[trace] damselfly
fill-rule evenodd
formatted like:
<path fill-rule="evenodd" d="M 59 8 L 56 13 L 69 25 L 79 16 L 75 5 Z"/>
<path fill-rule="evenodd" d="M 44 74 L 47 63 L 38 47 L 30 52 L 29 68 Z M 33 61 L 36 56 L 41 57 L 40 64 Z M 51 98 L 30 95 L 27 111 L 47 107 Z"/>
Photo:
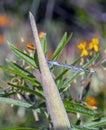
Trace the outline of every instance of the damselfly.
<path fill-rule="evenodd" d="M 83 67 L 79 67 L 75 66 L 62 63 L 58 62 L 54 60 L 48 60 L 48 63 L 51 64 L 58 66 L 59 66 L 69 69 L 73 71 L 82 72 L 95 73 L 95 70 L 91 69 L 92 70 L 84 69 Z"/>

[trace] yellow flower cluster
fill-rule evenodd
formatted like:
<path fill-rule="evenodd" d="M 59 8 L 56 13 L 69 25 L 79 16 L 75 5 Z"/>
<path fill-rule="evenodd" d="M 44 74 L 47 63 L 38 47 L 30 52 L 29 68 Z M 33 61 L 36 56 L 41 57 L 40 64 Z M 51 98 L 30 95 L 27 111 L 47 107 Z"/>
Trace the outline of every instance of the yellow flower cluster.
<path fill-rule="evenodd" d="M 91 50 L 95 50 L 93 51 L 98 52 L 99 48 L 99 40 L 97 38 L 93 38 L 89 44 L 89 49 Z"/>
<path fill-rule="evenodd" d="M 86 41 L 83 42 L 78 45 L 78 47 L 81 51 L 82 50 L 81 56 L 88 56 L 87 45 Z"/>
<path fill-rule="evenodd" d="M 89 55 L 89 51 L 92 50 L 96 52 L 100 51 L 99 50 L 99 39 L 97 38 L 92 38 L 90 43 L 86 44 L 88 43 L 85 41 L 79 44 L 78 47 L 81 51 L 82 49 L 81 56 L 88 56 Z"/>

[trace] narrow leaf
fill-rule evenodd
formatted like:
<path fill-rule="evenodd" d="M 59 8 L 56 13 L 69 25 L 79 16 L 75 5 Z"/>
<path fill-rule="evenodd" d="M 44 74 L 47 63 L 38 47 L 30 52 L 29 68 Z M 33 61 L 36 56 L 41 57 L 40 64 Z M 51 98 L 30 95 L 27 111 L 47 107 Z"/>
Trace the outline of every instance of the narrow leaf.
<path fill-rule="evenodd" d="M 24 59 L 22 60 L 27 61 L 25 62 L 34 67 L 36 67 L 34 60 L 34 59 L 27 54 L 23 52 L 18 49 L 12 44 L 9 42 L 8 41 L 8 45 L 9 47 L 15 55 L 21 59 Z"/>
<path fill-rule="evenodd" d="M 43 39 L 42 40 L 42 44 L 41 42 L 42 48 L 42 49 L 45 55 L 46 55 L 47 51 L 47 42 L 46 37 L 45 35 Z"/>
<path fill-rule="evenodd" d="M 72 33 L 70 34 L 68 38 L 67 37 L 67 33 L 65 33 L 62 38 L 55 51 L 53 55 L 52 60 L 56 60 L 59 56 L 67 43 L 68 43 L 72 36 Z"/>
<path fill-rule="evenodd" d="M 64 101 L 64 104 L 67 112 L 72 112 L 77 113 L 78 112 L 84 114 L 88 116 L 94 116 L 94 117 L 98 115 L 99 113 L 97 111 L 88 109 L 88 108 L 80 103 L 72 101 Z"/>
<path fill-rule="evenodd" d="M 106 117 L 104 117 L 96 121 L 86 122 L 88 123 L 83 124 L 83 126 L 88 127 L 98 127 L 104 125 L 106 125 Z"/>
<path fill-rule="evenodd" d="M 7 92 L 4 91 L 0 92 L 0 97 L 8 97 L 8 96 L 16 94 L 18 92 L 16 90 L 12 90 Z"/>
<path fill-rule="evenodd" d="M 32 84 L 34 85 L 39 89 L 41 89 L 41 85 L 40 84 L 36 79 L 34 76 L 27 74 L 27 75 L 23 73 L 19 73 L 18 71 L 11 68 L 10 68 L 0 65 L 0 68 L 3 69 L 3 70 L 13 74 L 15 74 L 26 79 L 27 80 Z"/>
<path fill-rule="evenodd" d="M 10 98 L 0 97 L 0 102 L 7 103 L 7 104 L 11 104 L 22 107 L 29 108 L 30 109 L 34 109 L 34 106 L 28 103 L 23 102 L 21 101 L 15 100 Z"/>
<path fill-rule="evenodd" d="M 72 130 L 99 130 L 99 127 L 98 129 L 96 128 L 90 128 L 82 126 L 73 126 Z"/>
<path fill-rule="evenodd" d="M 37 130 L 39 129 L 33 128 L 22 127 L 18 127 L 16 128 L 0 128 L 2 130 Z"/>
<path fill-rule="evenodd" d="M 16 71 L 24 75 L 33 77 L 33 75 L 28 71 L 23 68 L 17 64 L 12 62 L 13 61 L 9 61 L 7 58 L 6 61 L 11 68 Z"/>
<path fill-rule="evenodd" d="M 4 103 L 11 104 L 21 107 L 25 107 L 25 108 L 33 110 L 39 113 L 41 112 L 40 107 L 38 108 L 34 108 L 36 107 L 31 104 L 27 103 L 17 100 L 9 98 L 1 97 L 0 98 L 0 102 Z"/>
<path fill-rule="evenodd" d="M 13 87 L 26 91 L 35 95 L 43 99 L 45 99 L 43 93 L 41 92 L 35 91 L 37 90 L 32 90 L 32 89 L 25 86 L 21 86 L 9 83 L 7 83 Z"/>

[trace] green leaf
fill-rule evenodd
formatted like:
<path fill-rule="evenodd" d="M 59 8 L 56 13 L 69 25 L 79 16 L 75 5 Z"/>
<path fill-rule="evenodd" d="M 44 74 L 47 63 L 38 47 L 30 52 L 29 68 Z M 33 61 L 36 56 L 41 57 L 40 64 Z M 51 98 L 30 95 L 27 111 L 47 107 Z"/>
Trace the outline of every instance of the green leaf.
<path fill-rule="evenodd" d="M 10 98 L 0 97 L 0 102 L 7 103 L 8 104 L 12 104 L 18 106 L 27 108 L 32 109 L 34 109 L 34 106 L 28 103 L 23 102 L 18 100 L 15 100 Z"/>
<path fill-rule="evenodd" d="M 106 62 L 105 60 L 102 64 L 103 67 L 106 67 Z"/>
<path fill-rule="evenodd" d="M 64 83 L 64 77 L 67 72 L 70 71 L 70 70 L 63 67 L 63 71 L 55 78 L 55 81 L 57 85 L 59 90 L 61 91 L 62 90 L 61 87 Z M 74 65 L 81 59 L 79 58 L 75 60 L 71 65 Z M 69 86 L 66 88 L 65 87 L 65 91 L 66 91 Z"/>
<path fill-rule="evenodd" d="M 25 107 L 25 108 L 33 110 L 39 113 L 41 112 L 40 107 L 38 108 L 34 108 L 36 107 L 31 104 L 27 103 L 17 100 L 12 99 L 10 98 L 0 97 L 0 102 L 4 103 L 11 104 L 21 107 Z"/>
<path fill-rule="evenodd" d="M 41 42 L 42 48 L 45 55 L 46 55 L 47 51 L 47 42 L 46 37 L 45 35 Z"/>
<path fill-rule="evenodd" d="M 32 90 L 32 89 L 27 87 L 23 85 L 24 86 L 14 85 L 16 84 L 7 83 L 13 87 L 26 91 L 40 97 L 40 98 L 45 99 L 43 92 L 39 91 L 41 92 L 35 91 L 37 90 Z"/>
<path fill-rule="evenodd" d="M 98 129 L 96 128 L 90 128 L 82 126 L 73 126 L 72 130 L 99 130 L 99 127 Z"/>
<path fill-rule="evenodd" d="M 16 64 L 8 61 L 9 65 L 11 65 L 12 68 L 10 68 L 0 65 L 0 68 L 3 69 L 3 70 L 13 74 L 15 74 L 26 79 L 27 80 L 32 84 L 39 88 L 41 85 L 40 84 L 32 74 L 22 68 Z"/>
<path fill-rule="evenodd" d="M 8 96 L 16 94 L 18 92 L 15 90 L 10 90 L 12 91 L 4 92 L 6 91 L 1 91 L 0 93 L 0 97 L 8 97 Z"/>
<path fill-rule="evenodd" d="M 88 127 L 98 127 L 104 125 L 106 125 L 106 117 L 104 117 L 98 120 L 84 123 L 83 126 Z"/>
<path fill-rule="evenodd" d="M 6 61 L 11 68 L 19 73 L 21 73 L 23 75 L 29 76 L 33 77 L 33 75 L 29 72 L 20 66 L 18 64 L 8 60 L 7 58 Z"/>
<path fill-rule="evenodd" d="M 85 69 L 87 69 L 89 65 L 90 65 L 95 61 L 97 60 L 100 55 L 101 54 L 97 53 L 96 56 L 95 56 L 90 60 L 82 67 Z"/>
<path fill-rule="evenodd" d="M 85 106 L 80 103 L 73 101 L 64 101 L 64 104 L 67 112 L 72 112 L 77 113 L 78 112 L 82 114 L 84 114 L 88 116 L 94 116 L 92 117 L 98 116 L 99 113 L 95 110 L 91 110 L 89 109 Z"/>
<path fill-rule="evenodd" d="M 59 56 L 67 43 L 68 43 L 72 36 L 72 33 L 70 34 L 68 38 L 67 37 L 67 33 L 65 33 L 57 47 L 53 55 L 52 60 L 56 60 Z"/>
<path fill-rule="evenodd" d="M 18 49 L 12 44 L 9 42 L 8 41 L 8 45 L 9 47 L 15 55 L 19 58 L 25 60 L 23 61 L 27 61 L 25 62 L 34 67 L 36 67 L 34 60 L 34 59 L 27 54 L 23 52 Z"/>
<path fill-rule="evenodd" d="M 77 73 L 73 73 L 72 77 L 71 75 L 70 78 L 66 80 L 62 86 L 61 91 L 63 91 L 65 87 L 68 87 L 66 86 L 79 76 L 80 72 L 75 72 Z M 99 56 L 99 54 L 98 52 L 96 56 L 95 56 L 90 60 L 82 67 L 85 69 L 87 69 L 90 64 L 91 66 L 91 63 L 95 61 Z"/>
<path fill-rule="evenodd" d="M 2 130 L 39 130 L 35 128 L 30 128 L 22 127 L 19 127 L 15 128 L 0 128 Z"/>
<path fill-rule="evenodd" d="M 34 56 L 34 60 L 36 65 L 36 69 L 38 69 L 40 71 L 38 58 L 37 51 L 35 51 Z"/>

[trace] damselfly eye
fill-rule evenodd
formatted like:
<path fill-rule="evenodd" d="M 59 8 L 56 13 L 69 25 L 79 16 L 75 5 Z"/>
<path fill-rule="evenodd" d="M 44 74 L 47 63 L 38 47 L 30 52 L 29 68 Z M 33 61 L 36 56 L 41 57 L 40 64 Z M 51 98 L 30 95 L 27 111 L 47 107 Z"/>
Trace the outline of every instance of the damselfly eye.
<path fill-rule="evenodd" d="M 33 51 L 34 49 L 35 51 L 35 48 L 33 44 L 31 43 L 27 43 L 26 46 L 28 49 Z"/>

